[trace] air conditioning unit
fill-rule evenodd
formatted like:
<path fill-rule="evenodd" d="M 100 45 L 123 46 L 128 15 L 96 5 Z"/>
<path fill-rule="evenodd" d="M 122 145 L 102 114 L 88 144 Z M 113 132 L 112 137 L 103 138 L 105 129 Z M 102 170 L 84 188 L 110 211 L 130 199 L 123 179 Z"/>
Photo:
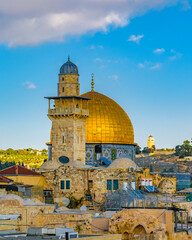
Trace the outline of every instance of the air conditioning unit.
<path fill-rule="evenodd" d="M 35 236 L 39 236 L 46 235 L 48 230 L 48 228 L 34 227 L 30 227 L 32 228 L 28 228 L 27 232 L 29 236 L 30 235 Z"/>
<path fill-rule="evenodd" d="M 65 233 L 74 233 L 74 230 L 71 228 L 59 227 L 61 228 L 56 228 L 55 231 L 56 236 L 62 237 L 60 238 L 63 239 L 61 238 L 67 234 Z"/>
<path fill-rule="evenodd" d="M 66 232 L 66 239 L 77 239 L 78 237 L 78 232 L 70 232 L 72 233 Z"/>

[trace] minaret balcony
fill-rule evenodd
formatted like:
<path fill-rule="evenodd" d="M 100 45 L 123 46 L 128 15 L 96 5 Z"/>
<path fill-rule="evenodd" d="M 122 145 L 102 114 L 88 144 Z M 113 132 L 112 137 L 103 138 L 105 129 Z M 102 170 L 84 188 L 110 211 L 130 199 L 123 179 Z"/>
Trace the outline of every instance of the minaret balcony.
<path fill-rule="evenodd" d="M 48 115 L 53 115 L 51 116 L 58 115 L 83 115 L 87 116 L 89 115 L 89 111 L 87 109 L 75 108 L 57 108 L 53 109 L 48 109 Z"/>

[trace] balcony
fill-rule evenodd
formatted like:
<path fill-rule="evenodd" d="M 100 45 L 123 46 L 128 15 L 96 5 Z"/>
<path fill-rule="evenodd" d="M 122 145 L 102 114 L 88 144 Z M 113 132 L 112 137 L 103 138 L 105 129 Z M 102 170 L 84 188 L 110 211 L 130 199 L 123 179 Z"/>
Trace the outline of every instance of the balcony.
<path fill-rule="evenodd" d="M 48 115 L 53 115 L 51 116 L 56 115 L 83 115 L 87 116 L 89 115 L 89 111 L 87 109 L 73 108 L 59 108 L 55 109 L 48 109 Z"/>

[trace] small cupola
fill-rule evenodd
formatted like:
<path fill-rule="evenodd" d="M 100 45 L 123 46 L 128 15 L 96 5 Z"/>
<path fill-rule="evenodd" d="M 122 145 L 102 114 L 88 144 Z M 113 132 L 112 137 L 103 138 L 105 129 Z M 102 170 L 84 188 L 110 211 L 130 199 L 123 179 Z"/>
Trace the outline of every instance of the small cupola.
<path fill-rule="evenodd" d="M 68 57 L 68 61 L 61 66 L 59 75 L 79 75 L 78 73 L 78 69 L 76 65 L 70 61 L 70 57 Z"/>

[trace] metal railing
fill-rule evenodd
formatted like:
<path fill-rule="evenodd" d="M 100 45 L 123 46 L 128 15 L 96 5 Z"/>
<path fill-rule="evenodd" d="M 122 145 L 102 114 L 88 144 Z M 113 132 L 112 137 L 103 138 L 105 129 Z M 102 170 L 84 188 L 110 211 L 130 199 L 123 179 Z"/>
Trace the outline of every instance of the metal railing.
<path fill-rule="evenodd" d="M 87 109 L 73 108 L 57 108 L 53 109 L 48 109 L 48 115 L 60 115 L 75 114 L 79 114 L 88 115 L 89 113 Z"/>

